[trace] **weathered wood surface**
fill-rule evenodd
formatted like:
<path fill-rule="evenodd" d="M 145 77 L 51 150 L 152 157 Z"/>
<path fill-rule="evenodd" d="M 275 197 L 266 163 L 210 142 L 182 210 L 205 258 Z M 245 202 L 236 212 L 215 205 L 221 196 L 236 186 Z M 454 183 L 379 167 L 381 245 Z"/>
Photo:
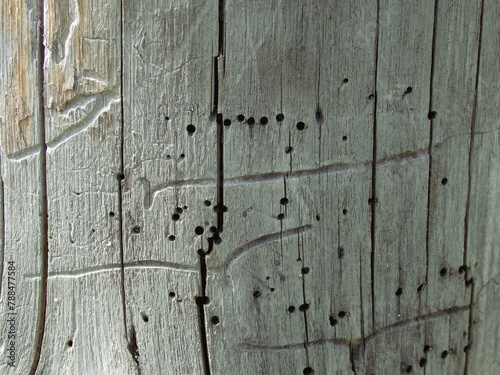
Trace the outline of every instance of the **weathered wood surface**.
<path fill-rule="evenodd" d="M 496 232 L 500 225 L 500 110 L 500 4 L 494 0 L 356 1 L 222 1 L 5 0 L 0 7 L 0 97 L 1 197 L 0 374 L 401 374 L 497 374 L 499 366 L 500 304 L 498 285 L 500 244 Z M 15 288 L 10 277 L 15 261 Z"/>

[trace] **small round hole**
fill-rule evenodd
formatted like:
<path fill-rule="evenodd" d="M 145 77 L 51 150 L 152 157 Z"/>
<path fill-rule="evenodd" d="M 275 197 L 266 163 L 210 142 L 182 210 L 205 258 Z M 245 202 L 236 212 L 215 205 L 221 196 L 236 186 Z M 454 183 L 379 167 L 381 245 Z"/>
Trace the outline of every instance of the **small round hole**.
<path fill-rule="evenodd" d="M 167 116 L 166 115 L 164 119 L 166 120 L 164 121 L 168 121 L 171 119 Z"/>
<path fill-rule="evenodd" d="M 446 268 L 442 268 L 439 272 L 440 276 L 443 277 L 447 274 L 447 270 Z"/>
<path fill-rule="evenodd" d="M 336 319 L 332 316 L 331 317 L 330 315 L 329 320 L 331 326 L 336 326 L 338 324 L 338 320 Z"/>
<path fill-rule="evenodd" d="M 205 296 L 196 296 L 195 299 L 196 304 L 201 306 L 202 305 L 207 305 L 210 301 L 209 297 Z"/>
<path fill-rule="evenodd" d="M 176 207 L 175 211 L 180 214 L 184 213 L 183 212 L 183 208 L 179 207 Z"/>
<path fill-rule="evenodd" d="M 279 214 L 277 217 L 278 220 L 283 220 L 285 217 L 285 215 L 283 214 Z"/>
<path fill-rule="evenodd" d="M 460 266 L 458 270 L 459 274 L 463 274 L 466 270 L 466 266 Z"/>
<path fill-rule="evenodd" d="M 419 366 L 422 367 L 424 367 L 426 365 L 427 361 L 427 359 L 425 358 L 421 358 L 419 362 Z"/>
<path fill-rule="evenodd" d="M 304 267 L 303 269 L 302 267 L 301 273 L 304 274 L 308 274 L 310 270 L 309 267 Z"/>
<path fill-rule="evenodd" d="M 141 230 L 140 226 L 137 225 L 133 227 L 133 233 L 138 234 L 142 231 Z"/>
<path fill-rule="evenodd" d="M 446 185 L 448 183 L 448 179 L 447 178 L 443 178 L 441 182 L 443 184 L 441 185 Z"/>
<path fill-rule="evenodd" d="M 298 122 L 296 126 L 299 131 L 303 131 L 305 128 L 305 123 L 303 122 Z"/>
<path fill-rule="evenodd" d="M 185 154 L 181 153 L 183 154 L 180 154 L 180 157 L 181 159 L 185 158 Z"/>
<path fill-rule="evenodd" d="M 140 314 L 142 315 L 142 318 L 144 322 L 148 322 L 149 320 L 148 316 L 144 313 Z"/>
<path fill-rule="evenodd" d="M 347 210 L 345 209 L 343 209 L 342 212 L 343 215 L 346 215 L 347 214 Z"/>
<path fill-rule="evenodd" d="M 299 306 L 299 311 L 304 312 L 308 310 L 309 308 L 309 304 L 305 303 Z"/>
<path fill-rule="evenodd" d="M 320 221 L 320 215 L 316 215 L 315 217 L 317 221 Z"/>
<path fill-rule="evenodd" d="M 404 293 L 403 292 L 402 288 L 398 288 L 395 294 L 399 297 L 400 296 Z"/>
<path fill-rule="evenodd" d="M 423 352 L 426 353 L 430 351 L 431 350 L 431 346 L 429 345 L 425 345 L 423 349 Z"/>
<path fill-rule="evenodd" d="M 218 325 L 220 322 L 220 320 L 218 316 L 212 316 L 210 319 L 211 323 L 214 325 Z"/>
<path fill-rule="evenodd" d="M 112 217 L 116 216 L 115 215 L 115 213 L 113 212 L 109 212 L 109 216 Z"/>
<path fill-rule="evenodd" d="M 260 290 L 259 292 L 258 290 L 253 292 L 253 297 L 258 298 L 261 296 Z"/>
<path fill-rule="evenodd" d="M 406 373 L 411 373 L 413 369 L 414 368 L 410 365 L 409 364 L 406 368 Z"/>
<path fill-rule="evenodd" d="M 166 157 L 167 159 L 171 159 L 171 155 L 169 153 Z"/>
<path fill-rule="evenodd" d="M 240 122 L 243 122 L 245 120 L 245 116 L 241 114 L 237 116 L 237 120 Z"/>
<path fill-rule="evenodd" d="M 289 146 L 288 146 L 286 147 L 285 148 L 285 153 L 289 154 L 293 151 L 293 147 Z"/>
<path fill-rule="evenodd" d="M 175 292 L 171 291 L 170 293 L 169 291 L 169 296 L 170 298 L 174 298 L 176 296 Z"/>
<path fill-rule="evenodd" d="M 276 117 L 276 119 L 278 122 L 282 122 L 284 119 L 284 115 L 280 113 L 280 115 L 279 113 Z"/>
<path fill-rule="evenodd" d="M 436 111 L 432 111 L 428 113 L 428 119 L 431 120 L 435 119 L 437 115 L 437 112 Z"/>
<path fill-rule="evenodd" d="M 196 128 L 193 124 L 189 124 L 186 128 L 187 132 L 191 135 L 195 133 L 196 129 Z"/>
<path fill-rule="evenodd" d="M 368 97 L 369 100 L 373 100 L 374 98 L 374 94 L 370 94 Z"/>
<path fill-rule="evenodd" d="M 225 126 L 229 126 L 231 125 L 231 121 L 230 119 L 226 119 L 223 121 L 223 125 Z"/>
<path fill-rule="evenodd" d="M 344 257 L 345 253 L 343 248 L 341 247 L 339 247 L 337 253 L 338 251 L 338 258 L 341 259 Z"/>
<path fill-rule="evenodd" d="M 204 203 L 205 206 L 207 207 L 211 206 L 211 201 L 207 200 L 205 200 Z"/>
<path fill-rule="evenodd" d="M 266 117 L 262 117 L 260 120 L 260 124 L 263 125 L 267 125 L 268 123 L 268 118 Z"/>
<path fill-rule="evenodd" d="M 270 288 L 270 290 L 269 288 L 270 292 L 274 292 L 275 290 L 275 288 Z"/>
<path fill-rule="evenodd" d="M 173 214 L 172 216 L 172 220 L 174 221 L 178 221 L 180 219 L 180 215 L 178 214 Z"/>
<path fill-rule="evenodd" d="M 445 358 L 448 356 L 448 352 L 449 351 L 446 350 L 442 351 L 440 356 L 444 359 Z"/>
<path fill-rule="evenodd" d="M 342 139 L 343 142 L 346 142 L 347 140 L 347 136 L 343 136 Z"/>
<path fill-rule="evenodd" d="M 412 87 L 407 87 L 407 88 L 404 94 L 408 94 L 412 93 Z"/>
<path fill-rule="evenodd" d="M 247 123 L 249 125 L 254 125 L 255 123 L 255 119 L 253 117 L 249 117 L 251 118 L 248 118 Z"/>
<path fill-rule="evenodd" d="M 425 286 L 425 284 L 421 284 L 417 287 L 417 291 L 418 293 L 422 292 L 422 291 Z"/>
<path fill-rule="evenodd" d="M 198 235 L 202 235 L 204 232 L 204 228 L 200 226 L 197 226 L 195 229 L 195 233 Z"/>
<path fill-rule="evenodd" d="M 175 241 L 176 237 L 173 235 L 169 235 L 168 238 L 170 241 Z"/>
<path fill-rule="evenodd" d="M 306 367 L 305 369 L 304 367 L 303 374 L 305 375 L 309 375 L 314 374 L 314 370 L 310 367 Z"/>
<path fill-rule="evenodd" d="M 292 305 L 288 307 L 287 312 L 287 313 L 291 313 L 290 314 L 295 312 L 295 306 Z"/>
<path fill-rule="evenodd" d="M 350 81 L 346 78 L 344 78 L 342 82 L 344 84 L 346 84 Z"/>
<path fill-rule="evenodd" d="M 73 342 L 71 339 L 67 341 L 67 346 L 72 347 L 73 346 Z"/>
<path fill-rule="evenodd" d="M 281 199 L 280 202 L 281 205 L 287 205 L 289 202 L 289 200 L 285 197 Z"/>
<path fill-rule="evenodd" d="M 342 319 L 343 318 L 347 315 L 346 312 L 342 311 L 341 311 L 338 313 L 338 317 Z"/>

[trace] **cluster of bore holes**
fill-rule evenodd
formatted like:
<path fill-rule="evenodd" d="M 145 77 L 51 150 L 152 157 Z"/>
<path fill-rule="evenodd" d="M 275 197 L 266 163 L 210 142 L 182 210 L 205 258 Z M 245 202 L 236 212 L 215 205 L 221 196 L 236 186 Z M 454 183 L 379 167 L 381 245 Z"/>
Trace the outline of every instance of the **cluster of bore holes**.
<path fill-rule="evenodd" d="M 301 312 L 305 312 L 309 309 L 310 305 L 307 303 L 303 303 L 305 304 L 301 304 L 298 309 Z M 287 309 L 286 311 L 288 314 L 292 314 L 296 311 L 296 307 L 294 305 L 290 305 Z"/>
<path fill-rule="evenodd" d="M 185 158 L 185 154 L 183 153 L 182 153 L 179 155 L 180 159 L 184 159 Z M 166 157 L 167 159 L 171 159 L 172 157 L 169 153 Z"/>
<path fill-rule="evenodd" d="M 330 315 L 329 318 L 329 322 L 332 327 L 336 326 L 339 322 L 339 321 L 334 315 Z M 344 311 L 340 311 L 337 315 L 338 318 L 341 319 L 346 318 L 344 317 L 348 316 L 348 313 Z"/>
<path fill-rule="evenodd" d="M 452 275 L 452 271 L 451 271 L 445 267 L 444 267 L 439 270 L 439 275 L 443 278 L 448 274 Z M 458 274 L 464 275 L 465 277 L 465 273 L 467 269 L 467 266 L 463 265 L 458 268 Z M 469 287 L 472 283 L 473 281 L 471 277 L 470 279 L 466 279 L 465 282 L 466 287 Z"/>

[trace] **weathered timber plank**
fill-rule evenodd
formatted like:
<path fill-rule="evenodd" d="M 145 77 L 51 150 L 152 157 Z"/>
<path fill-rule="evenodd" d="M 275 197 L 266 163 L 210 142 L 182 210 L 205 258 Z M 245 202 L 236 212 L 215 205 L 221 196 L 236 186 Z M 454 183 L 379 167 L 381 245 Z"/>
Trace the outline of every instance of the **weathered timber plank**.
<path fill-rule="evenodd" d="M 217 226 L 216 215 L 213 210 L 217 203 L 217 126 L 213 112 L 215 90 L 214 59 L 218 53 L 218 4 L 213 2 L 148 0 L 140 2 L 124 1 L 124 47 L 123 51 L 124 139 L 123 228 L 125 272 L 125 291 L 129 340 L 134 329 L 137 346 L 137 365 L 142 373 L 149 374 L 164 372 L 201 374 L 204 370 L 202 329 L 195 296 L 203 296 L 199 249 L 208 250 L 207 237 L 211 235 L 210 228 Z M 148 323 L 143 320 L 142 313 L 148 314 Z M 129 265 L 141 265 L 138 269 L 129 269 Z"/>
<path fill-rule="evenodd" d="M 47 307 L 44 339 L 38 374 L 53 373 L 62 374 L 135 373 L 135 364 L 127 349 L 127 341 L 122 308 L 120 260 L 119 200 L 117 175 L 121 169 L 120 149 L 121 141 L 120 69 L 121 60 L 120 31 L 120 2 L 113 0 L 88 0 L 84 1 L 44 1 L 44 39 L 45 139 L 47 146 L 47 189 L 49 262 L 48 266 Z"/>
<path fill-rule="evenodd" d="M 226 1 L 224 10 L 223 59 L 220 80 L 219 112 L 223 115 L 224 203 L 228 210 L 224 217 L 222 241 L 207 258 L 207 294 L 212 302 L 205 308 L 210 360 L 213 373 L 229 373 L 243 357 L 249 372 L 259 372 L 262 365 L 283 373 L 305 373 L 309 371 L 339 373 L 350 371 L 348 340 L 359 340 L 371 326 L 371 319 L 364 320 L 371 312 L 370 265 L 370 219 L 371 169 L 373 126 L 376 25 L 376 4 L 368 2 L 343 4 L 275 1 L 270 3 Z M 316 347 L 323 340 L 336 340 L 345 344 Z M 286 354 L 289 364 L 277 370 Z"/>
<path fill-rule="evenodd" d="M 39 328 L 43 323 L 43 309 L 44 291 L 43 282 L 39 279 L 30 279 L 25 276 L 30 273 L 41 273 L 46 266 L 44 259 L 44 239 L 43 178 L 43 157 L 40 145 L 43 122 L 40 102 L 41 60 L 40 50 L 41 36 L 41 9 L 38 1 L 3 1 L 0 6 L 0 67 L 1 71 L 0 86 L 0 113 L 1 181 L 3 192 L 2 202 L 4 219 L 2 229 L 2 264 L 0 308 L 1 321 L 0 326 L 0 373 L 5 374 L 28 374 L 38 361 L 37 352 L 42 337 Z M 22 157 L 24 151 L 31 148 L 35 151 L 26 157 Z"/>
<path fill-rule="evenodd" d="M 498 233 L 500 225 L 500 155 L 499 151 L 500 139 L 500 114 L 499 109 L 500 67 L 498 63 L 500 55 L 500 32 L 498 20 L 500 16 L 500 4 L 495 1 L 485 0 L 483 6 L 481 41 L 478 73 L 476 114 L 472 134 L 473 138 L 470 157 L 470 199 L 468 223 L 466 263 L 469 268 L 467 274 L 472 283 L 472 312 L 469 323 L 470 339 L 470 350 L 468 354 L 468 362 L 465 370 L 467 374 L 481 373 L 492 374 L 497 372 L 500 365 L 499 350 L 500 324 L 499 320 L 500 300 L 499 276 L 500 272 L 500 243 Z"/>
<path fill-rule="evenodd" d="M 432 134 L 430 149 L 431 161 L 429 179 L 428 225 L 427 254 L 426 307 L 421 310 L 423 314 L 452 307 L 466 305 L 470 298 L 470 291 L 466 288 L 464 267 L 465 226 L 467 202 L 467 191 L 469 168 L 469 153 L 475 89 L 478 44 L 479 40 L 480 2 L 460 1 L 437 1 L 435 20 L 433 60 L 430 106 L 433 113 L 431 122 Z"/>

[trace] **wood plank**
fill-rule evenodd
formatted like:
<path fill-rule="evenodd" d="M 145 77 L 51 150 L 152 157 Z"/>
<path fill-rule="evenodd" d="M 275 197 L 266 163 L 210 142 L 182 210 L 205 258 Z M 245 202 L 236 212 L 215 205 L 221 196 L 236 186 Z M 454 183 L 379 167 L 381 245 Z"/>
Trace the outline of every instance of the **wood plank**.
<path fill-rule="evenodd" d="M 211 235 L 210 228 L 217 225 L 214 208 L 217 204 L 217 126 L 213 108 L 215 91 L 214 60 L 218 53 L 218 4 L 213 2 L 148 0 L 140 2 L 124 2 L 124 62 L 124 142 L 123 229 L 125 272 L 125 290 L 127 310 L 127 328 L 130 341 L 134 330 L 138 353 L 137 364 L 142 373 L 170 372 L 199 374 L 203 372 L 203 356 L 199 309 L 195 302 L 195 296 L 203 296 L 199 249 L 208 249 L 207 237 Z M 141 312 L 148 314 L 149 323 L 145 324 Z M 168 297 L 170 292 L 175 293 L 175 298 Z"/>
<path fill-rule="evenodd" d="M 43 322 L 43 317 L 40 311 L 43 307 L 43 285 L 40 281 L 27 278 L 25 274 L 42 272 L 45 267 L 43 254 L 45 234 L 43 212 L 43 188 L 42 184 L 43 164 L 40 143 L 43 126 L 40 102 L 41 60 L 40 49 L 41 35 L 39 26 L 41 11 L 38 1 L 3 1 L 0 6 L 0 67 L 1 71 L 0 88 L 0 121 L 1 175 L 3 224 L 1 229 L 2 243 L 2 263 L 0 308 L 1 324 L 1 354 L 0 373 L 6 374 L 30 373 L 31 368 L 37 361 L 36 351 L 39 347 L 41 337 L 38 329 Z M 22 157 L 24 151 L 32 147 L 35 151 L 26 157 Z"/>
<path fill-rule="evenodd" d="M 121 60 L 120 31 L 120 2 L 113 0 L 45 1 L 44 43 L 45 47 L 44 75 L 47 166 L 48 243 L 50 249 L 45 332 L 38 373 L 136 373 L 135 364 L 127 348 L 128 343 L 124 323 L 121 291 L 120 252 L 119 184 L 116 178 L 121 169 L 120 148 L 121 140 L 120 69 Z"/>
<path fill-rule="evenodd" d="M 469 169 L 470 135 L 472 123 L 472 108 L 474 103 L 478 44 L 479 40 L 480 2 L 442 0 L 437 2 L 434 57 L 431 100 L 431 110 L 436 113 L 432 121 L 431 169 L 429 176 L 429 184 L 427 258 L 426 305 L 423 309 L 425 313 L 468 304 L 471 292 L 466 287 L 464 266 L 465 226 L 467 202 L 467 189 Z"/>
<path fill-rule="evenodd" d="M 476 114 L 473 129 L 473 139 L 470 157 L 470 202 L 469 206 L 466 263 L 468 267 L 467 277 L 472 280 L 472 312 L 469 323 L 469 345 L 468 360 L 465 371 L 470 374 L 477 373 L 494 373 L 498 371 L 500 360 L 497 354 L 499 349 L 500 325 L 498 318 L 500 309 L 499 286 L 500 242 L 497 234 L 500 223 L 500 193 L 499 189 L 500 167 L 500 155 L 498 151 L 500 142 L 498 101 L 500 97 L 498 91 L 500 87 L 498 59 L 500 55 L 500 37 L 498 19 L 500 15 L 500 4 L 495 1 L 484 0 L 482 14 L 482 26 L 477 88 Z"/>
<path fill-rule="evenodd" d="M 351 370 L 348 341 L 361 338 L 371 325 L 370 250 L 370 208 L 373 123 L 376 25 L 376 4 L 371 2 L 336 4 L 331 3 L 274 1 L 266 2 L 225 1 L 224 16 L 224 39 L 219 105 L 224 121 L 224 204 L 229 211 L 224 216 L 222 241 L 207 258 L 207 291 L 210 301 L 205 310 L 210 360 L 213 373 L 229 373 L 243 359 L 249 372 L 259 372 L 268 367 L 270 372 L 309 373 L 308 367 L 317 373 L 340 373 Z M 322 346 L 318 343 L 329 340 L 345 343 Z"/>

